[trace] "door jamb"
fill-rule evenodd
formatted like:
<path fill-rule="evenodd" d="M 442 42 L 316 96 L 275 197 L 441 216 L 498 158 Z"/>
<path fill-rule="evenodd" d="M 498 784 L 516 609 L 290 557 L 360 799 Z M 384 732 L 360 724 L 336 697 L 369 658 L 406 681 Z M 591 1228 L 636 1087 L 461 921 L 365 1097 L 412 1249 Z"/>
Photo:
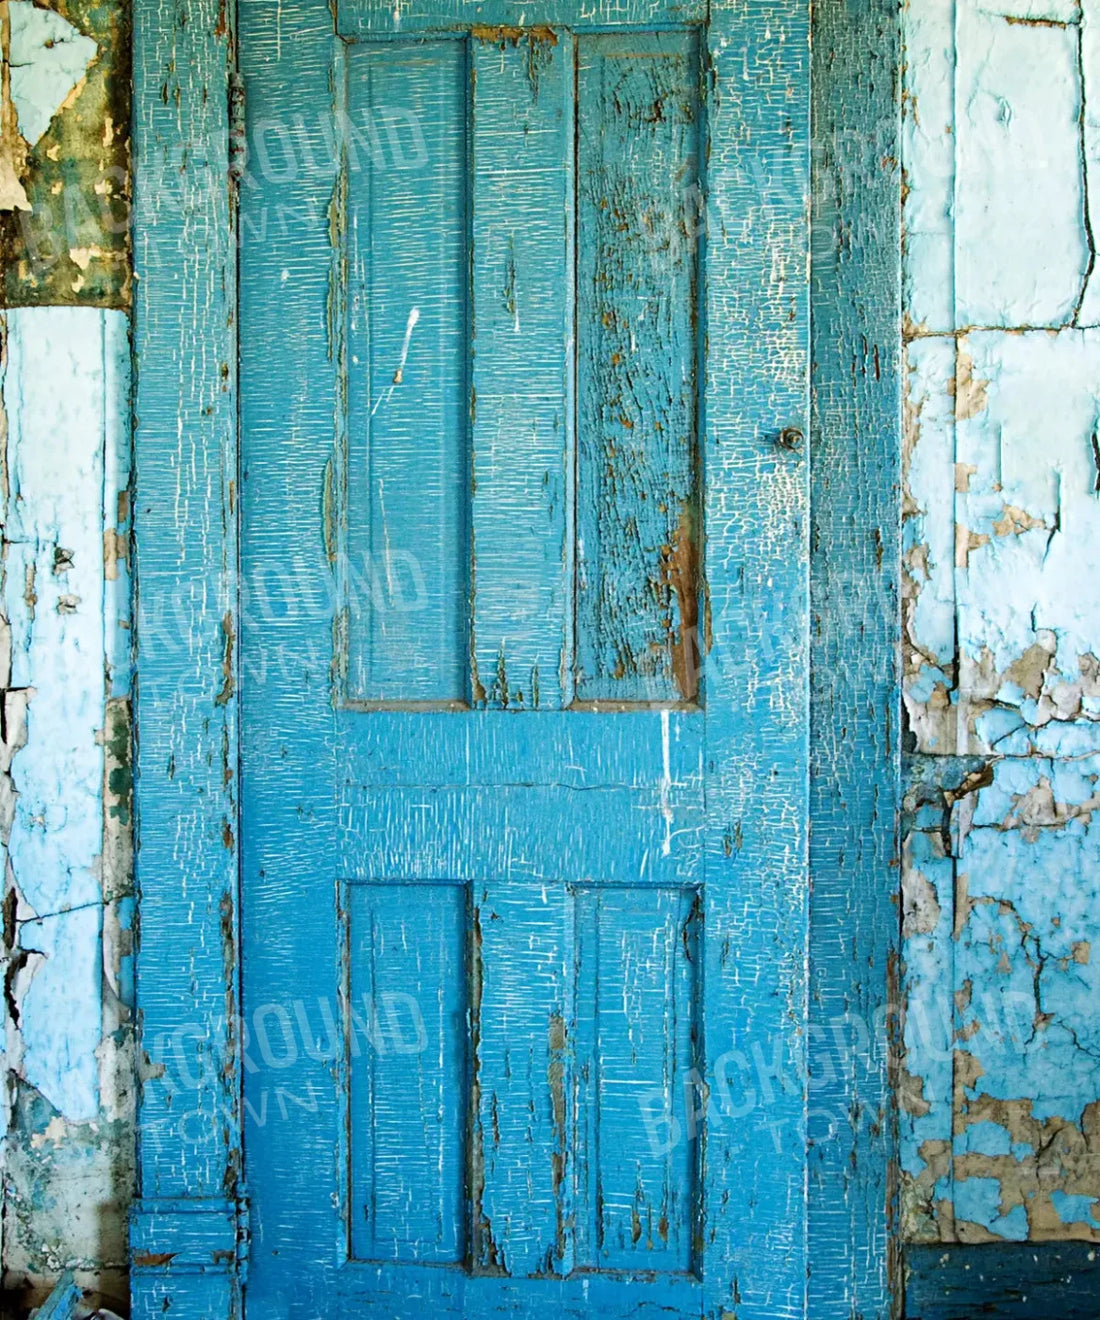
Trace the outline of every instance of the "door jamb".
<path fill-rule="evenodd" d="M 238 1316 L 247 1236 L 241 1145 L 242 1057 L 238 1028 L 238 719 L 237 682 L 238 590 L 235 198 L 229 172 L 229 85 L 235 57 L 231 0 L 193 0 L 167 9 L 154 0 L 136 0 L 133 12 L 133 139 L 135 556 L 137 681 L 135 696 L 136 879 L 140 938 L 135 962 L 139 1038 L 138 1185 L 129 1234 L 133 1317 Z"/>
<path fill-rule="evenodd" d="M 892 1063 L 899 1017 L 901 728 L 901 463 L 902 445 L 901 10 L 896 0 L 833 0 L 813 6 L 811 226 L 811 539 L 810 901 L 809 1311 L 814 1317 L 899 1316 L 902 1302 L 896 1235 L 897 1135 Z"/>
<path fill-rule="evenodd" d="M 138 1197 L 132 1212 L 130 1254 L 133 1315 L 239 1316 L 247 1243 L 247 1210 L 242 1177 L 242 1057 L 238 1013 L 238 772 L 237 247 L 230 105 L 236 94 L 234 18 L 229 0 L 193 0 L 172 20 L 158 0 L 135 0 L 133 157 L 135 427 L 136 807 L 140 941 L 137 964 L 140 1079 Z M 815 1316 L 890 1316 L 897 1304 L 893 1219 L 896 1143 L 890 1083 L 891 1036 L 896 1017 L 898 919 L 900 459 L 901 443 L 900 16 L 896 0 L 839 0 L 814 7 L 812 266 L 811 830 L 809 1183 L 810 1309 Z M 752 0 L 766 22 L 769 0 Z"/>

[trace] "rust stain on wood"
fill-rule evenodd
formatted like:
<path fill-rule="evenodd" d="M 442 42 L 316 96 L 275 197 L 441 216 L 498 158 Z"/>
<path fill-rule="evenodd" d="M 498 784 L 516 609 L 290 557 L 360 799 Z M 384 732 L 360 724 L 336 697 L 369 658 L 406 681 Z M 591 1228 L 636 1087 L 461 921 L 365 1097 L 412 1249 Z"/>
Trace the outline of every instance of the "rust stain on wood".
<path fill-rule="evenodd" d="M 543 42 L 553 46 L 558 44 L 558 34 L 552 27 L 544 25 L 534 25 L 529 27 L 473 25 L 470 30 L 473 39 L 499 44 L 510 44 L 516 47 L 521 41 L 526 40 L 532 43 Z"/>
<path fill-rule="evenodd" d="M 691 501 L 684 503 L 671 545 L 663 546 L 660 567 L 661 587 L 672 592 L 677 603 L 678 627 L 669 619 L 669 642 L 674 680 L 681 696 L 686 701 L 694 701 L 698 695 L 700 662 L 698 615 L 699 550 L 696 528 L 698 519 Z"/>

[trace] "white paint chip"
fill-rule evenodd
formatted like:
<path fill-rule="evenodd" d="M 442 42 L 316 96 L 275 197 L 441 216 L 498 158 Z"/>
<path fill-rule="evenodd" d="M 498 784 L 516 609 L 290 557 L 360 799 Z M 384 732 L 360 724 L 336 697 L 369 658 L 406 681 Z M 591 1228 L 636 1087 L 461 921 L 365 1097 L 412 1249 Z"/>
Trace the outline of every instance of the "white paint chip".
<path fill-rule="evenodd" d="M 83 34 L 59 14 L 36 6 L 28 0 L 9 0 L 10 32 L 11 97 L 15 106 L 20 134 L 32 148 L 45 133 L 52 119 L 84 76 L 98 51 L 96 42 Z"/>

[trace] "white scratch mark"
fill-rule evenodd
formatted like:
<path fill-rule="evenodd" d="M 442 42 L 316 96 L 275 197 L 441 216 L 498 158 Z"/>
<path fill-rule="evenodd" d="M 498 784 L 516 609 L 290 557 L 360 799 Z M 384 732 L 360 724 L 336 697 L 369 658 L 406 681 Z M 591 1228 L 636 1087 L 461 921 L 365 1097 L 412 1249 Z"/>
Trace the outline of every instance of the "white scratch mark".
<path fill-rule="evenodd" d="M 379 507 L 381 515 L 384 545 L 384 557 L 387 587 L 391 601 L 393 600 L 395 595 L 392 571 L 392 559 L 388 526 L 384 500 L 384 484 L 382 478 L 378 478 Z"/>
<path fill-rule="evenodd" d="M 383 402 L 387 402 L 392 397 L 395 387 L 403 382 L 403 374 L 410 348 L 412 333 L 419 320 L 420 313 L 418 307 L 413 307 L 410 312 L 406 327 L 399 363 L 395 371 L 392 384 L 380 395 L 369 412 L 372 420 Z"/>
<path fill-rule="evenodd" d="M 673 814 L 670 798 L 671 781 L 670 758 L 670 711 L 664 708 L 661 712 L 662 746 L 662 775 L 660 789 L 661 810 L 665 823 L 665 837 L 662 844 L 662 855 L 667 858 L 671 852 Z"/>
<path fill-rule="evenodd" d="M 399 364 L 394 376 L 394 385 L 402 384 L 404 370 L 410 348 L 413 331 L 419 320 L 420 313 L 418 308 L 414 306 L 410 312 L 406 327 Z"/>

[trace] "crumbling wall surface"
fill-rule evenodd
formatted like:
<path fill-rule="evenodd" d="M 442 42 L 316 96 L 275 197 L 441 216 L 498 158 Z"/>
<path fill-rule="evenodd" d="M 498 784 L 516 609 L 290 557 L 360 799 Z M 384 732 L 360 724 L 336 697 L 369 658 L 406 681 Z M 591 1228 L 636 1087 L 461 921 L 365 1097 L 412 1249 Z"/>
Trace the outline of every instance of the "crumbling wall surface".
<path fill-rule="evenodd" d="M 134 1181 L 131 936 L 129 472 L 128 33 L 125 7 L 114 0 L 0 0 L 0 415 L 0 840 L 3 854 L 4 1070 L 0 1098 L 3 1312 L 18 1314 L 41 1299 L 64 1267 L 111 1309 L 125 1309 L 126 1217 Z"/>
<path fill-rule="evenodd" d="M 133 1182 L 133 1117 L 130 949 L 131 933 L 128 524 L 128 328 L 125 313 L 88 308 L 36 308 L 4 313 L 2 386 L 6 433 L 2 587 L 7 675 L 3 704 L 3 778 L 0 783 L 5 863 L 6 1036 L 3 1255 L 5 1294 L 37 1292 L 67 1266 L 76 1269 L 79 1281 L 117 1301 L 124 1297 L 125 1217 Z"/>
<path fill-rule="evenodd" d="M 911 1242 L 1100 1239 L 1100 819 L 1100 700 L 1100 304 L 1096 246 L 1100 223 L 1100 0 L 909 0 L 905 10 L 904 253 L 907 379 L 905 530 L 905 687 L 909 758 L 903 900 L 905 1011 L 901 1108 L 904 1233 Z"/>

